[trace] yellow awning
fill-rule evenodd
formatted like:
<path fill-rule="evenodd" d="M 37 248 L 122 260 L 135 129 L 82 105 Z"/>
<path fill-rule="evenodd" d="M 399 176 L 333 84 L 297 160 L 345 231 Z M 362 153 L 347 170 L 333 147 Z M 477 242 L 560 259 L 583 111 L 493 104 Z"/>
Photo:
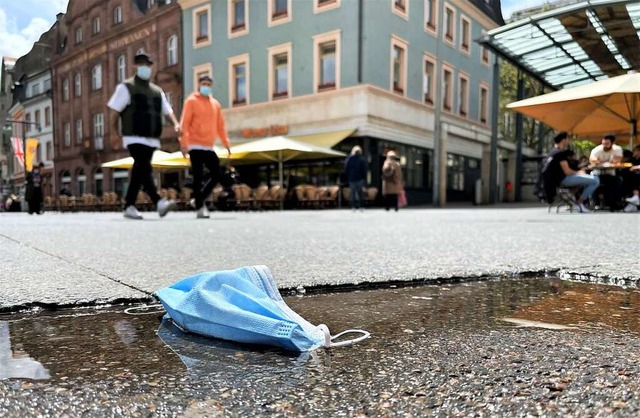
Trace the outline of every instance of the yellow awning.
<path fill-rule="evenodd" d="M 303 142 L 309 144 L 323 147 L 330 148 L 334 146 L 340 142 L 354 133 L 357 129 L 348 129 L 350 130 L 345 130 L 330 132 L 312 134 L 292 136 L 287 137 L 298 141 Z"/>

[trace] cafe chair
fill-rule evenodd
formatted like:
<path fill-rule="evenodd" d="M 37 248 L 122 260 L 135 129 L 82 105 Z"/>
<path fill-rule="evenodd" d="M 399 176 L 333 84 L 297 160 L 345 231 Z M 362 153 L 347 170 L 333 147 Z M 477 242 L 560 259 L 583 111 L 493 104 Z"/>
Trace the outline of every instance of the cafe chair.
<path fill-rule="evenodd" d="M 554 200 L 549 204 L 548 208 L 548 212 L 551 212 L 551 209 L 555 207 L 556 209 L 556 213 L 559 213 L 560 209 L 564 208 L 569 210 L 569 212 L 573 212 L 577 207 L 577 202 L 575 198 L 576 190 L 575 188 L 570 188 L 560 187 L 556 189 L 556 194 Z"/>

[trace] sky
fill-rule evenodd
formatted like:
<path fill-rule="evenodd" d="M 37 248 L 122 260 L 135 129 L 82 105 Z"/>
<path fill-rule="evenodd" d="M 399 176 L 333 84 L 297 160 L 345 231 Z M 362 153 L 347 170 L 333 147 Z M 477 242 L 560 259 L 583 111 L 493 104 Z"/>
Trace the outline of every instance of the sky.
<path fill-rule="evenodd" d="M 42 33 L 49 29 L 54 22 L 57 13 L 66 11 L 68 0 L 0 0 L 0 56 L 7 56 L 18 58 L 30 51 L 33 43 L 37 41 Z M 502 0 L 502 11 L 505 18 L 509 17 L 513 11 L 545 3 L 548 0 Z"/>

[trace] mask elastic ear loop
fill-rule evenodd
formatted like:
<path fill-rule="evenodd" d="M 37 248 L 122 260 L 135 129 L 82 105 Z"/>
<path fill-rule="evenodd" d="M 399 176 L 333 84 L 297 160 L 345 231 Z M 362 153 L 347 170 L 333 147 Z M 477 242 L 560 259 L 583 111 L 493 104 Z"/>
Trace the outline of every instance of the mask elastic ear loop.
<path fill-rule="evenodd" d="M 325 324 L 321 324 L 317 327 L 322 330 L 324 334 L 325 339 L 324 346 L 326 348 L 333 348 L 342 347 L 355 344 L 364 340 L 370 337 L 370 333 L 366 331 L 357 329 L 352 329 L 346 330 L 334 336 L 331 336 L 328 328 Z M 362 334 L 362 336 L 352 339 L 339 342 L 334 342 L 332 341 L 344 335 L 352 333 Z"/>

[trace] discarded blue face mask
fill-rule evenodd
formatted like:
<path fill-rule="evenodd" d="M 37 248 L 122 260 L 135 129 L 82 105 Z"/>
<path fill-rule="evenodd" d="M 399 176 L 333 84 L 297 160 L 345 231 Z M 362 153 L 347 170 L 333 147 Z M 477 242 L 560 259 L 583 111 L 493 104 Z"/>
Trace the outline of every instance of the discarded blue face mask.
<path fill-rule="evenodd" d="M 280 294 L 270 271 L 266 266 L 252 266 L 233 270 L 201 273 L 184 279 L 168 287 L 159 290 L 156 294 L 174 323 L 183 330 L 207 336 L 243 343 L 269 345 L 300 352 L 310 351 L 320 347 L 339 347 L 359 342 L 369 337 L 369 333 L 361 330 L 348 330 L 332 337 L 324 324 L 315 326 L 305 320 L 286 305 Z M 349 333 L 362 333 L 360 337 L 348 341 L 334 342 L 340 337 Z"/>

